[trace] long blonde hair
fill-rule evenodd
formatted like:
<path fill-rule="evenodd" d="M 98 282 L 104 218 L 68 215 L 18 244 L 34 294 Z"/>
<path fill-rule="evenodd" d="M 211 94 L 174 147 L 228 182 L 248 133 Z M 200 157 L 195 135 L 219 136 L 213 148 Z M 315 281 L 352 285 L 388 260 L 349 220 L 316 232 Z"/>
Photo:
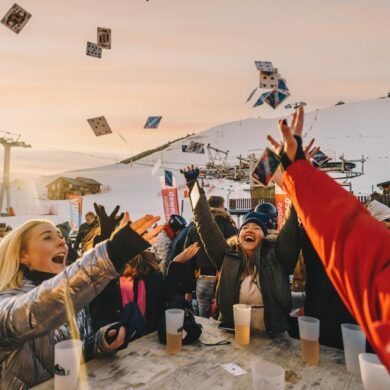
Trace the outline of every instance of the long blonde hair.
<path fill-rule="evenodd" d="M 6 235 L 0 242 L 0 291 L 8 289 L 21 288 L 23 277 L 23 268 L 20 263 L 20 256 L 21 250 L 25 249 L 29 235 L 32 229 L 38 225 L 44 223 L 52 223 L 51 221 L 43 220 L 29 220 L 24 223 Z"/>

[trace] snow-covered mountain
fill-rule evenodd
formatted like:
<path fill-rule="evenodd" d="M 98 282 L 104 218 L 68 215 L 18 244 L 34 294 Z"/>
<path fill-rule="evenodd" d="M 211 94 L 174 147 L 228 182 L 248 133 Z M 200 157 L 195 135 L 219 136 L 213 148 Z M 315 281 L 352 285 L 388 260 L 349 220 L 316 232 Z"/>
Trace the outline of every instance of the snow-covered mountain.
<path fill-rule="evenodd" d="M 132 164 L 115 164 L 94 168 L 62 173 L 56 176 L 44 177 L 31 182 L 21 181 L 12 186 L 12 202 L 18 217 L 7 217 L 7 223 L 15 226 L 24 220 L 41 214 L 49 204 L 58 207 L 58 214 L 49 218 L 59 223 L 69 219 L 69 201 L 42 201 L 46 191 L 45 185 L 56 177 L 61 176 L 75 177 L 80 176 L 92 178 L 111 188 L 109 192 L 83 197 L 83 211 L 93 210 L 93 201 L 103 204 L 109 209 L 113 208 L 116 204 L 120 204 L 123 210 L 128 210 L 134 219 L 148 212 L 163 215 L 159 176 L 163 174 L 164 169 L 174 170 L 179 189 L 179 197 L 183 200 L 184 184 L 179 169 L 189 164 L 204 165 L 208 160 L 208 154 L 182 153 L 181 145 L 194 141 L 211 145 L 222 150 L 229 150 L 229 163 L 237 163 L 236 155 L 260 154 L 267 145 L 266 134 L 278 136 L 277 119 L 261 119 L 251 118 L 217 126 L 173 144 L 162 152 L 157 152 Z M 390 179 L 390 98 L 373 100 L 330 107 L 306 114 L 304 133 L 307 143 L 313 136 L 324 152 L 336 159 L 343 153 L 346 159 L 360 159 L 363 154 L 367 159 L 364 176 L 352 180 L 352 187 L 355 193 L 370 193 L 373 185 Z M 248 196 L 241 185 L 223 180 L 210 180 L 209 195 L 226 195 L 231 192 L 230 197 Z M 160 158 L 163 162 L 157 173 L 152 177 L 152 168 Z M 184 208 L 184 215 L 189 217 L 189 205 L 185 199 Z"/>

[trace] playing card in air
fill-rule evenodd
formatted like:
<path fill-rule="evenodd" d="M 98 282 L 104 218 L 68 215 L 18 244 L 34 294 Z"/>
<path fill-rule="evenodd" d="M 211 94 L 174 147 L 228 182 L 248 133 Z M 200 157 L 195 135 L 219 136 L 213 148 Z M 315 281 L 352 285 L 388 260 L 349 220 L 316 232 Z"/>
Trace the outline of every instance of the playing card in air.
<path fill-rule="evenodd" d="M 91 42 L 87 42 L 87 44 L 86 55 L 98 58 L 101 58 L 102 56 L 102 50 L 101 48 L 97 46 L 97 44 Z"/>
<path fill-rule="evenodd" d="M 258 88 L 257 86 L 250 94 L 247 99 L 246 102 L 246 103 L 250 101 L 256 92 Z"/>
<path fill-rule="evenodd" d="M 257 70 L 259 71 L 266 72 L 274 72 L 274 68 L 272 64 L 272 62 L 268 61 L 255 61 L 255 65 Z"/>
<path fill-rule="evenodd" d="M 162 118 L 162 116 L 149 116 L 146 121 L 145 126 L 144 124 L 144 129 L 151 129 L 158 128 L 159 125 Z"/>
<path fill-rule="evenodd" d="M 32 15 L 17 4 L 15 3 L 9 10 L 6 15 L 2 18 L 1 23 L 13 31 L 18 34 L 24 27 L 31 17 Z"/>
<path fill-rule="evenodd" d="M 97 32 L 97 46 L 100 48 L 107 49 L 111 49 L 111 29 L 106 28 L 98 27 Z"/>
<path fill-rule="evenodd" d="M 261 71 L 260 74 L 260 85 L 259 83 L 260 88 L 270 89 L 274 89 L 277 88 L 278 82 L 280 78 L 280 76 L 276 71 L 271 73 Z"/>
<path fill-rule="evenodd" d="M 274 90 L 266 97 L 265 102 L 269 105 L 274 109 L 275 109 L 286 99 L 290 96 L 290 93 L 286 91 L 285 92 Z"/>
<path fill-rule="evenodd" d="M 112 130 L 111 130 L 109 125 L 104 116 L 93 118 L 87 120 L 89 123 L 96 136 L 100 136 L 112 133 Z"/>

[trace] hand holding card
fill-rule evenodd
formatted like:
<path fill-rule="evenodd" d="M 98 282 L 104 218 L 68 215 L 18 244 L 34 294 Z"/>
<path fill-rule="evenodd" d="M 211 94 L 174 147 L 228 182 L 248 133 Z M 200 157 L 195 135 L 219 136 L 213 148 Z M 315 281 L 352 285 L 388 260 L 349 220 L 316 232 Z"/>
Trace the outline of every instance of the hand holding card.
<path fill-rule="evenodd" d="M 261 156 L 251 174 L 251 177 L 256 181 L 264 186 L 268 186 L 269 182 L 281 163 L 281 157 L 270 149 L 266 148 L 262 156 Z"/>

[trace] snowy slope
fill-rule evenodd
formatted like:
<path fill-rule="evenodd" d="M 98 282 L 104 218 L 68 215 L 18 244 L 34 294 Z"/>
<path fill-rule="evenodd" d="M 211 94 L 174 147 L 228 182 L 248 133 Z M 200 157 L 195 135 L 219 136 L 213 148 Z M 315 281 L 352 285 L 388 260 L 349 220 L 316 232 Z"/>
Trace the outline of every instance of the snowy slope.
<path fill-rule="evenodd" d="M 178 170 L 190 163 L 202 165 L 208 161 L 207 153 L 203 155 L 181 152 L 181 145 L 187 143 L 191 140 L 211 145 L 222 150 L 229 150 L 229 160 L 232 164 L 237 162 L 236 156 L 241 154 L 245 156 L 253 152 L 257 154 L 266 146 L 266 135 L 279 136 L 275 119 L 249 119 L 224 124 L 212 128 L 172 145 L 162 152 L 158 152 L 131 165 L 115 164 L 101 167 L 70 172 L 60 175 L 72 177 L 80 176 L 89 177 L 111 187 L 111 192 L 83 197 L 84 211 L 91 210 L 93 202 L 103 203 L 109 210 L 119 203 L 123 210 L 129 210 L 133 219 L 147 212 L 163 215 L 159 180 L 164 168 L 173 170 L 178 181 L 180 199 L 183 199 L 184 183 Z M 348 159 L 358 159 L 364 154 L 368 159 L 365 165 L 365 175 L 352 181 L 354 192 L 371 193 L 371 186 L 390 179 L 390 99 L 386 98 L 337 106 L 306 114 L 304 134 L 308 133 L 305 140 L 316 137 L 316 144 L 321 145 L 322 149 L 335 158 L 343 154 Z M 58 223 L 69 219 L 69 206 L 67 201 L 44 201 L 45 185 L 58 176 L 43 177 L 33 182 L 20 182 L 12 188 L 13 205 L 18 216 L 13 218 L 7 218 L 7 223 L 18 225 L 21 221 L 42 213 L 55 202 L 59 215 L 49 217 Z M 210 180 L 209 194 L 226 196 L 228 189 L 233 189 L 231 197 L 248 195 L 239 184 L 220 180 Z M 164 162 L 155 176 L 151 174 L 152 167 L 159 158 Z M 189 217 L 189 205 L 186 200 L 183 213 Z"/>

